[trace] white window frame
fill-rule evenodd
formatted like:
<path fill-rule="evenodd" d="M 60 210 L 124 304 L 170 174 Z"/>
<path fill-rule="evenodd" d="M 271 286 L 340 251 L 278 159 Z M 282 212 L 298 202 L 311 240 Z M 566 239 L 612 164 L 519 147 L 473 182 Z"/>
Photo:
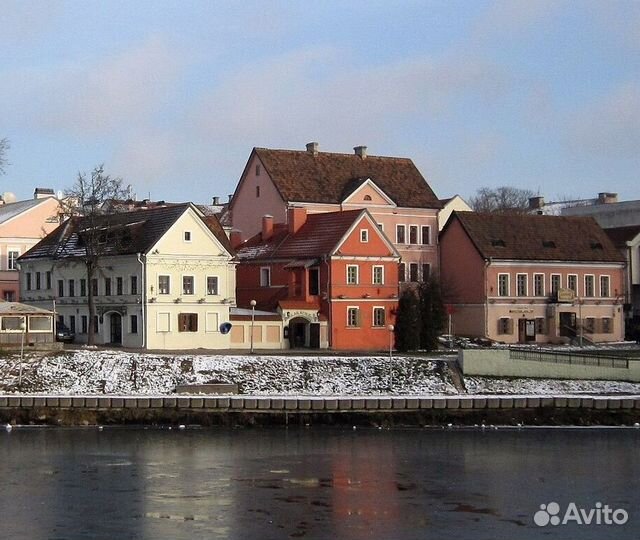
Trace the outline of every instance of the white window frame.
<path fill-rule="evenodd" d="M 363 243 L 368 243 L 369 239 L 369 233 L 368 229 L 360 229 L 360 242 Z"/>
<path fill-rule="evenodd" d="M 386 324 L 386 310 L 384 306 L 373 306 L 372 311 L 372 327 L 377 328 L 385 328 Z M 380 312 L 380 310 L 383 314 L 383 319 L 382 324 L 376 324 L 376 313 Z"/>
<path fill-rule="evenodd" d="M 167 295 L 171 294 L 172 284 L 171 274 L 159 274 L 158 277 L 157 290 L 157 294 L 160 295 Z M 162 292 L 160 286 L 160 278 L 162 278 L 164 277 L 168 278 L 168 287 L 167 292 Z"/>
<path fill-rule="evenodd" d="M 557 293 L 562 287 L 562 274 L 554 273 L 550 275 L 550 283 L 551 291 L 549 291 L 553 294 L 557 294 Z M 558 286 L 556 290 L 554 290 L 553 285 L 554 277 L 558 277 Z"/>
<path fill-rule="evenodd" d="M 208 296 L 219 296 L 220 294 L 220 279 L 218 275 L 207 275 L 206 278 L 206 288 L 207 288 L 206 292 Z M 215 284 L 216 284 L 215 288 L 216 290 L 215 294 L 210 292 L 209 283 L 209 279 L 213 279 L 211 278 L 215 279 Z"/>
<path fill-rule="evenodd" d="M 192 231 L 190 230 L 184 230 L 183 233 L 183 241 L 186 243 L 192 243 Z"/>
<path fill-rule="evenodd" d="M 600 297 L 607 298 L 611 297 L 611 280 L 609 275 L 600 275 L 599 278 L 599 289 Z M 603 294 L 603 279 L 606 279 L 606 289 L 606 294 Z"/>
<path fill-rule="evenodd" d="M 405 283 L 407 279 L 406 268 L 406 263 L 402 262 L 398 264 L 398 281 L 401 283 Z"/>
<path fill-rule="evenodd" d="M 545 279 L 545 274 L 541 273 L 533 273 L 533 296 L 538 297 L 545 297 L 546 286 Z M 539 294 L 537 288 L 536 278 L 541 278 L 541 290 Z"/>
<path fill-rule="evenodd" d="M 431 226 L 427 225 L 422 225 L 420 228 L 421 240 L 421 244 L 424 245 L 430 245 L 431 243 Z M 427 241 L 425 242 L 424 234 L 425 228 L 427 231 Z"/>
<path fill-rule="evenodd" d="M 359 278 L 359 265 L 347 265 L 346 268 L 346 284 L 351 285 L 358 285 L 360 281 Z M 355 269 L 355 281 L 351 281 L 350 274 L 350 270 L 353 270 L 351 269 Z"/>
<path fill-rule="evenodd" d="M 347 306 L 347 317 L 346 324 L 347 328 L 360 328 L 360 308 L 357 306 Z M 351 313 L 355 311 L 355 324 L 351 324 Z"/>
<path fill-rule="evenodd" d="M 420 243 L 421 237 L 420 239 L 421 231 L 420 227 L 416 224 L 410 224 L 408 228 L 408 236 L 407 240 L 409 245 L 420 245 Z M 411 233 L 412 229 L 415 229 L 415 242 L 411 242 Z"/>
<path fill-rule="evenodd" d="M 396 224 L 396 244 L 400 244 L 405 245 L 407 242 L 407 226 L 403 224 Z M 404 240 L 401 242 L 399 236 L 399 231 L 401 227 L 403 231 Z"/>
<path fill-rule="evenodd" d="M 172 320 L 170 312 L 157 312 L 156 317 L 156 332 L 160 333 L 171 332 L 172 330 Z M 166 316 L 167 329 L 160 329 L 160 323 L 161 319 L 165 318 Z"/>
<path fill-rule="evenodd" d="M 591 298 L 596 296 L 595 274 L 585 274 L 583 278 L 584 294 L 583 296 L 586 297 Z M 591 280 L 591 294 L 588 294 L 589 292 L 587 285 L 587 281 L 589 277 Z"/>
<path fill-rule="evenodd" d="M 377 285 L 384 285 L 384 266 L 382 265 L 373 265 L 372 270 L 372 284 Z M 376 281 L 376 270 L 380 270 L 380 281 Z"/>
<path fill-rule="evenodd" d="M 260 286 L 263 287 L 271 287 L 271 268 L 267 266 L 263 267 L 260 267 L 260 273 L 259 277 L 260 281 Z M 266 276 L 266 279 L 263 278 Z"/>
<path fill-rule="evenodd" d="M 578 275 L 576 274 L 568 274 L 566 280 L 568 289 L 573 290 L 577 297 L 578 295 L 579 297 L 579 293 L 578 289 L 579 285 L 578 280 Z M 571 278 L 575 278 L 575 290 L 571 288 L 570 284 Z"/>
<path fill-rule="evenodd" d="M 187 296 L 191 296 L 195 295 L 196 291 L 196 279 L 195 275 L 191 274 L 182 274 L 181 279 L 181 295 Z M 185 284 L 184 279 L 189 277 L 192 278 L 192 292 L 188 293 L 189 292 L 185 292 Z"/>
<path fill-rule="evenodd" d="M 528 297 L 529 290 L 528 289 L 528 274 L 524 273 L 516 273 L 516 296 L 519 297 Z M 520 278 L 524 278 L 524 283 L 525 287 L 524 288 L 524 294 L 521 294 L 520 289 Z"/>
<path fill-rule="evenodd" d="M 213 311 L 206 311 L 205 314 L 205 333 L 219 333 L 220 317 L 220 313 Z M 210 316 L 215 316 L 215 325 L 211 326 L 210 323 Z"/>
<path fill-rule="evenodd" d="M 509 297 L 510 295 L 510 274 L 508 273 L 499 273 L 497 277 L 497 296 L 504 297 Z M 506 278 L 506 294 L 502 294 L 501 281 L 502 276 Z"/>
<path fill-rule="evenodd" d="M 420 270 L 419 263 L 415 262 L 411 262 L 410 264 L 409 262 L 409 272 L 408 281 L 411 283 L 415 283 L 419 282 L 420 278 Z M 412 279 L 412 271 L 415 267 L 415 280 Z"/>
<path fill-rule="evenodd" d="M 7 251 L 7 270 L 16 271 L 18 270 L 18 264 L 17 260 L 20 256 L 20 250 L 17 248 L 9 247 Z M 11 254 L 16 254 L 15 258 L 12 259 Z"/>

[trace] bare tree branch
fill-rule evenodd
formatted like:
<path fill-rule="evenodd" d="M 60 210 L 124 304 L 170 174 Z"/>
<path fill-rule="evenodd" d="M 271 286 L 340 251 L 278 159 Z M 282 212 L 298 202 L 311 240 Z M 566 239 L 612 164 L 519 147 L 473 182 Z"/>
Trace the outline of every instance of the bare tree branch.
<path fill-rule="evenodd" d="M 528 213 L 529 207 L 529 199 L 536 196 L 534 191 L 507 186 L 495 188 L 489 188 L 485 187 L 478 189 L 475 196 L 470 199 L 470 204 L 474 211 L 480 212 L 497 213 L 515 213 L 519 214 Z"/>

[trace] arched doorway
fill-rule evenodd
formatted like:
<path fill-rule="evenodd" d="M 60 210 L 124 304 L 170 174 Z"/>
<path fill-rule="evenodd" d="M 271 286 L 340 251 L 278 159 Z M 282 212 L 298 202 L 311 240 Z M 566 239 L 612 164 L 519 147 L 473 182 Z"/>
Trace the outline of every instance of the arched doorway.
<path fill-rule="evenodd" d="M 289 325 L 289 338 L 291 348 L 320 348 L 320 325 L 317 323 L 313 323 L 305 317 L 298 316 L 290 320 Z"/>
<path fill-rule="evenodd" d="M 113 345 L 122 345 L 122 318 L 121 313 L 113 312 L 108 315 L 109 325 L 109 343 Z"/>

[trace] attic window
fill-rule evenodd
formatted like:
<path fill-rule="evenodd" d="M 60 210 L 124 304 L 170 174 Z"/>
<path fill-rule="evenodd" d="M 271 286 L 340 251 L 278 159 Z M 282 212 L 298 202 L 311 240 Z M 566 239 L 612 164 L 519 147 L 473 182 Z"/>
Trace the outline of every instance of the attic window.
<path fill-rule="evenodd" d="M 555 242 L 551 240 L 543 240 L 543 242 L 542 243 L 544 248 L 555 248 L 556 246 Z"/>
<path fill-rule="evenodd" d="M 255 169 L 255 174 L 256 176 L 260 176 L 261 174 L 261 168 L 260 164 L 256 164 Z"/>
<path fill-rule="evenodd" d="M 366 201 L 372 201 L 372 197 L 368 194 L 364 196 L 363 200 Z"/>
<path fill-rule="evenodd" d="M 591 249 L 596 249 L 601 250 L 603 249 L 603 245 L 600 242 L 592 241 L 590 245 L 591 245 Z"/>
<path fill-rule="evenodd" d="M 505 247 L 506 245 L 503 239 L 492 239 L 491 241 L 491 245 L 494 247 Z"/>

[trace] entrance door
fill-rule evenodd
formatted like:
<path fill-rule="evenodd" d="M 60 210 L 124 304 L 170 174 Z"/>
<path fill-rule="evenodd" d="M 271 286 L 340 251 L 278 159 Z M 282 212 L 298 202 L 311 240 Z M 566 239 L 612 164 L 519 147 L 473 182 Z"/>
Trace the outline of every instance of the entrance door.
<path fill-rule="evenodd" d="M 310 348 L 320 348 L 320 323 L 312 323 L 310 326 Z"/>
<path fill-rule="evenodd" d="M 518 339 L 519 343 L 523 343 L 535 341 L 536 332 L 535 331 L 535 319 L 518 319 Z"/>
<path fill-rule="evenodd" d="M 113 312 L 110 316 L 110 340 L 111 344 L 122 345 L 122 320 L 121 315 Z"/>
<path fill-rule="evenodd" d="M 560 328 L 560 335 L 566 337 L 576 337 L 576 314 L 571 312 L 563 312 L 559 314 Z"/>

